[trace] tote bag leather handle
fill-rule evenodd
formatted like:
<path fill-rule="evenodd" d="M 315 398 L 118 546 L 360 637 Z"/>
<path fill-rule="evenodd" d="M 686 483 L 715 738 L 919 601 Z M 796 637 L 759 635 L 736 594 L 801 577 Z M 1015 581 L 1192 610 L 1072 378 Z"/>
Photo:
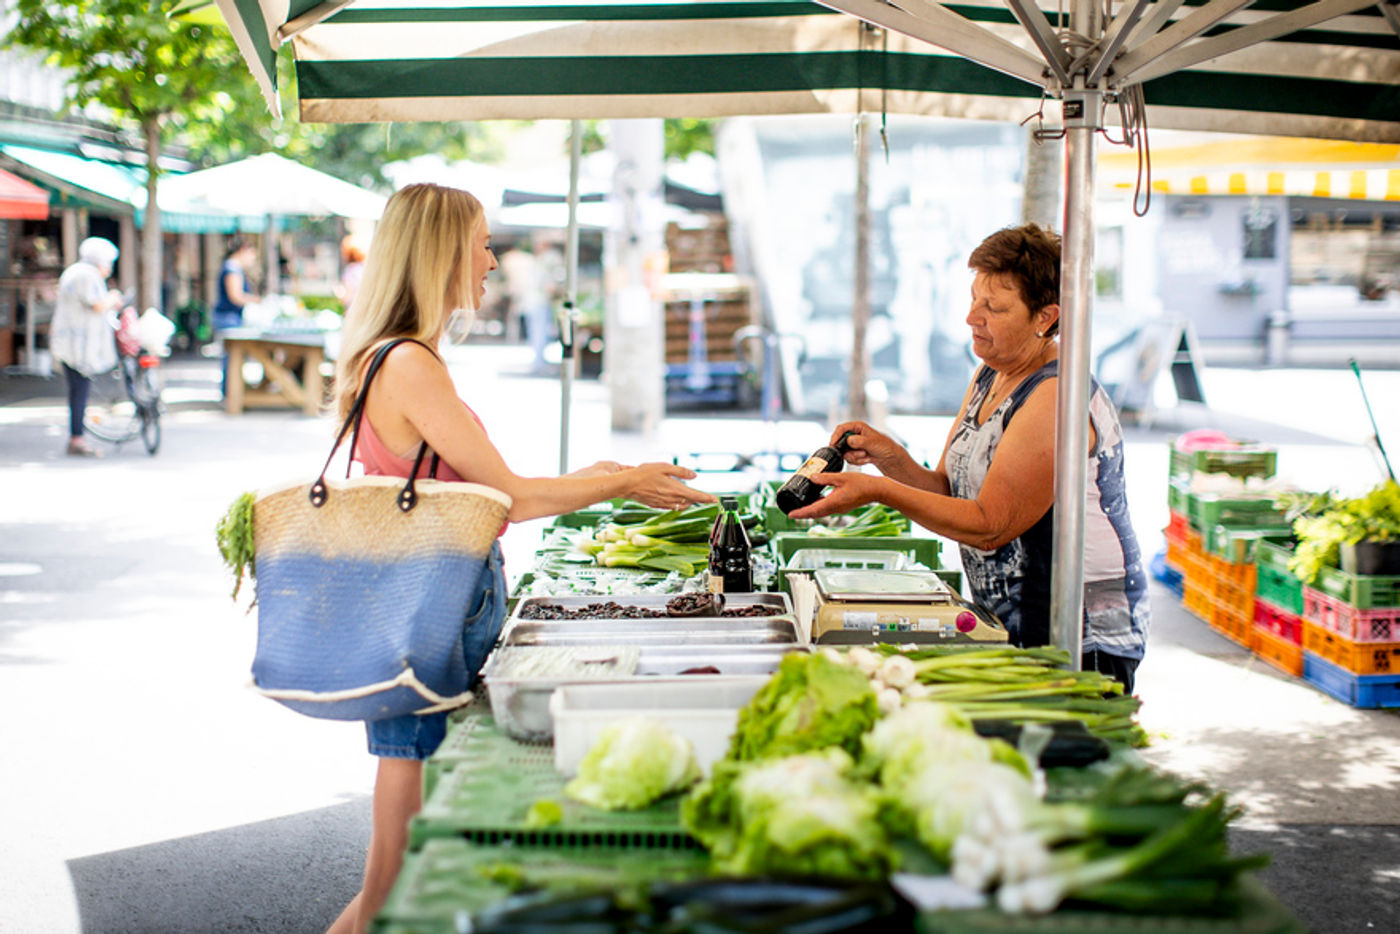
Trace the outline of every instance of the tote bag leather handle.
<path fill-rule="evenodd" d="M 337 451 L 349 431 L 352 435 L 349 460 L 352 461 L 358 443 L 359 423 L 366 401 L 371 382 L 381 367 L 389 351 L 400 344 L 407 342 L 423 343 L 409 338 L 398 338 L 388 342 L 375 353 L 368 368 L 361 388 L 343 425 L 338 433 L 326 462 L 317 478 L 310 487 L 309 498 L 312 505 L 318 508 L 326 502 L 329 490 L 325 482 L 325 475 Z M 396 500 L 401 510 L 405 512 L 412 510 L 417 502 L 415 483 L 417 475 L 429 447 L 425 439 L 420 447 L 405 485 Z M 440 461 L 439 455 L 434 451 L 429 470 L 429 477 L 435 479 Z M 347 462 L 347 478 L 350 472 L 350 466 Z"/>

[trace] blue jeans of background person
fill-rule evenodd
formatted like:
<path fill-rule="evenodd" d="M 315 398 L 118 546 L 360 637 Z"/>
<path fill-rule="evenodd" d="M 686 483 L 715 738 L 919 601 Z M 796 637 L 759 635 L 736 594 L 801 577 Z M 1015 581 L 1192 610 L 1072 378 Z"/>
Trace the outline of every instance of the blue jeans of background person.
<path fill-rule="evenodd" d="M 91 379 L 63 362 L 62 367 L 66 378 L 70 420 L 70 438 L 78 438 L 84 434 L 84 416 L 91 385 Z"/>
<path fill-rule="evenodd" d="M 462 644 L 467 671 L 471 674 L 468 688 L 472 686 L 487 657 L 495 645 L 505 621 L 507 592 L 500 545 L 498 540 L 492 547 L 485 570 L 489 577 L 479 604 L 468 613 L 463 626 Z M 434 752 L 446 736 L 449 712 L 420 715 L 414 714 L 383 720 L 365 722 L 369 753 L 379 757 L 425 760 Z"/>
<path fill-rule="evenodd" d="M 241 327 L 243 323 L 242 309 L 230 311 L 214 311 L 212 315 L 212 323 L 216 334 L 222 330 Z M 228 378 L 229 356 L 225 353 L 222 359 L 221 398 L 226 398 Z M 237 374 L 240 379 L 241 374 Z"/>

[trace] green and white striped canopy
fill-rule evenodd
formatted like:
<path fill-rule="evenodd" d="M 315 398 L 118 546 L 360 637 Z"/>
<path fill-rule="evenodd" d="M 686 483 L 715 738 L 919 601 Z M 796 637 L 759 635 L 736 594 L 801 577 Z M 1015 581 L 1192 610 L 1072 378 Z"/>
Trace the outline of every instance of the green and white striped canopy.
<path fill-rule="evenodd" d="M 1097 41 L 1066 39 L 1053 2 L 1039 8 L 1029 0 L 984 0 L 945 5 L 929 0 L 823 0 L 705 0 L 493 2 L 462 0 L 217 0 L 272 108 L 277 108 L 275 48 L 286 40 L 294 44 L 301 119 L 316 122 L 712 116 L 751 114 L 875 111 L 1010 120 L 1024 119 L 1080 75 L 1112 96 L 1141 84 L 1152 126 L 1400 142 L 1400 6 L 1366 0 L 1114 0 Z"/>

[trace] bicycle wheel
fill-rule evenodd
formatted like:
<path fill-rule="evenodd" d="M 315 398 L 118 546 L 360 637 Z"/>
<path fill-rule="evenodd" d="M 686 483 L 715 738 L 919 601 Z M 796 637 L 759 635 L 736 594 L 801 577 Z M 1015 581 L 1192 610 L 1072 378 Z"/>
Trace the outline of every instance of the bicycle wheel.
<path fill-rule="evenodd" d="M 118 368 L 93 378 L 89 398 L 89 403 L 84 419 L 84 430 L 101 440 L 116 444 L 124 443 L 137 437 L 141 429 L 141 417 L 128 389 L 129 376 L 126 366 L 126 358 L 121 358 Z"/>
<path fill-rule="evenodd" d="M 149 455 L 157 454 L 161 440 L 160 415 L 163 404 L 160 398 L 159 380 L 152 368 L 140 368 L 134 379 L 132 395 L 136 405 L 139 422 L 139 434 Z"/>

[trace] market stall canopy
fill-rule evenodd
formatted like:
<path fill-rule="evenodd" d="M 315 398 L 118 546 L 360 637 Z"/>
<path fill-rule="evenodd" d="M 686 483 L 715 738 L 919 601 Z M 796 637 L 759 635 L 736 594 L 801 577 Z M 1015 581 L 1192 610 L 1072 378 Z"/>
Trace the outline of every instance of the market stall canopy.
<path fill-rule="evenodd" d="M 1241 136 L 1209 142 L 1170 146 L 1155 145 L 1152 151 L 1152 191 L 1168 194 L 1221 195 L 1272 195 L 1400 201 L 1400 145 L 1275 137 L 1249 137 Z M 1105 189 L 1132 190 L 1136 185 L 1137 161 L 1135 154 L 1114 152 L 1099 157 L 1099 180 Z"/>
<path fill-rule="evenodd" d="M 45 191 L 52 206 L 86 208 L 134 217 L 138 227 L 144 223 L 146 197 L 144 169 L 56 151 L 11 144 L 0 144 L 0 167 L 22 177 Z M 190 205 L 174 199 L 168 200 L 161 195 L 162 229 L 174 233 L 230 232 L 240 229 L 238 218 L 218 209 Z"/>
<path fill-rule="evenodd" d="M 49 196 L 46 191 L 9 172 L 0 169 L 0 218 L 15 219 L 46 219 L 49 214 Z"/>
<path fill-rule="evenodd" d="M 217 0 L 273 111 L 278 109 L 274 50 L 286 40 L 293 43 L 302 120 L 313 122 L 706 116 L 867 110 L 1019 121 L 1034 111 L 1043 92 L 1056 97 L 1078 77 L 1115 95 L 1142 86 L 1153 126 L 1400 142 L 1400 18 L 1395 3 L 1370 0 L 1125 0 L 1099 36 L 1076 50 L 1051 23 L 1062 3 L 984 0 L 946 6 L 931 0 L 909 0 L 902 8 L 877 0 L 750 0 L 522 3 L 401 0 Z M 887 28 L 883 33 L 862 29 L 856 17 Z"/>
<path fill-rule="evenodd" d="M 240 215 L 337 217 L 378 219 L 382 214 L 386 199 L 378 194 L 274 153 L 264 153 L 238 161 L 182 175 L 162 178 L 159 196 L 164 207 L 167 200 Z"/>

